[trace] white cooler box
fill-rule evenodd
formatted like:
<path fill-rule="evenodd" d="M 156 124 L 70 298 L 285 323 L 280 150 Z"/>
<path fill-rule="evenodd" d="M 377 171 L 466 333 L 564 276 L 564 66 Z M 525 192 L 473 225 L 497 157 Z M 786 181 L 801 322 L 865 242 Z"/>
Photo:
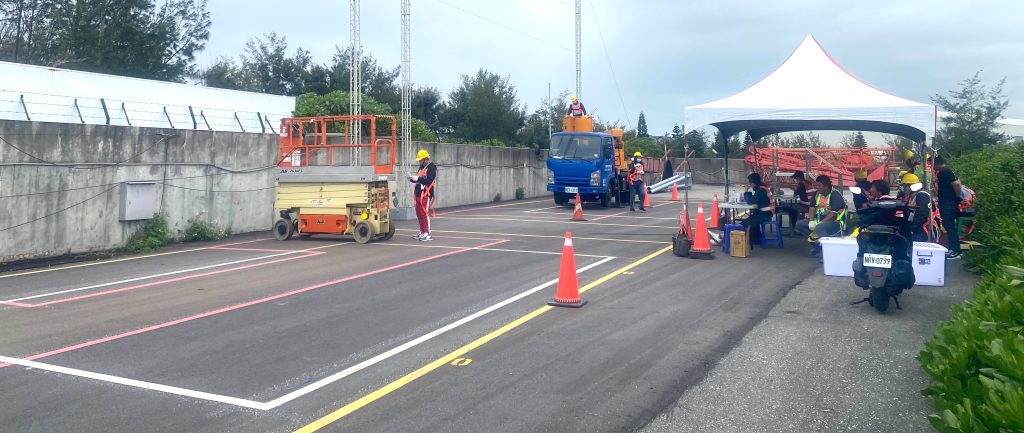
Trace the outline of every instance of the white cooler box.
<path fill-rule="evenodd" d="M 822 255 L 825 275 L 834 276 L 842 276 L 853 277 L 852 262 L 857 259 L 858 246 L 856 238 L 850 237 L 825 237 L 819 239 L 822 249 Z"/>
<path fill-rule="evenodd" d="M 915 275 L 916 280 L 915 285 L 934 286 L 944 286 L 944 275 L 946 259 L 945 256 L 947 250 L 944 246 L 932 243 L 913 242 L 913 250 L 912 265 Z"/>

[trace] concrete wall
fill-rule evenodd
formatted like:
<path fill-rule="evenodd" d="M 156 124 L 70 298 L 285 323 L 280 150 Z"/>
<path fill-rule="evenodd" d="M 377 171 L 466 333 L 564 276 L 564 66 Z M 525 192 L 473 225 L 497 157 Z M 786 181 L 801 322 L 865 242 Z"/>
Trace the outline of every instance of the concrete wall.
<path fill-rule="evenodd" d="M 515 199 L 516 188 L 523 188 L 526 198 L 533 198 L 550 194 L 545 190 L 547 179 L 546 152 L 537 153 L 531 149 L 509 148 L 441 143 L 412 143 L 416 148 L 428 150 L 434 163 L 438 166 L 438 176 L 436 194 L 438 208 L 489 202 L 493 201 L 498 193 L 503 201 Z M 412 188 L 411 183 L 399 183 L 399 188 Z M 415 168 L 401 167 L 400 169 L 415 172 Z"/>
<path fill-rule="evenodd" d="M 144 221 L 118 221 L 121 181 L 155 181 L 157 209 L 167 215 L 172 230 L 183 231 L 190 219 L 201 219 L 233 233 L 268 230 L 273 222 L 274 173 L 279 137 L 274 134 L 219 132 L 0 120 L 0 168 L 0 262 L 120 248 Z M 438 143 L 414 143 L 414 147 L 428 149 L 439 168 L 437 194 L 439 208 L 493 201 L 498 193 L 502 200 L 514 200 L 516 188 L 523 188 L 526 197 L 547 196 L 545 154 L 538 155 L 532 150 Z M 409 206 L 412 185 L 400 180 L 397 185 L 403 206 Z M 399 167 L 400 171 L 415 171 L 415 167 Z"/>
<path fill-rule="evenodd" d="M 130 235 L 142 225 L 144 221 L 118 222 L 120 182 L 129 181 L 156 181 L 157 209 L 167 214 L 172 229 L 181 232 L 192 218 L 202 219 L 234 233 L 268 229 L 272 220 L 273 181 L 271 165 L 277 152 L 277 135 L 14 121 L 0 121 L 0 136 L 7 142 L 0 142 L 0 262 L 109 249 L 123 246 Z"/>

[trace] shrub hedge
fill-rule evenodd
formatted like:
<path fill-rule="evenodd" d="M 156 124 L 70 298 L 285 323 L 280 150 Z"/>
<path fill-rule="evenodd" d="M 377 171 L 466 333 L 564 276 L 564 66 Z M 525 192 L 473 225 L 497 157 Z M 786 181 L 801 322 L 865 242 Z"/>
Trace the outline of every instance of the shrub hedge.
<path fill-rule="evenodd" d="M 931 380 L 923 394 L 930 397 L 939 414 L 928 417 L 931 423 L 939 432 L 1024 432 L 1024 302 L 1024 144 L 992 146 L 950 162 L 965 185 L 970 186 L 977 193 L 976 239 L 983 245 L 966 252 L 965 257 L 970 269 L 982 275 L 971 300 L 953 307 L 950 320 L 940 324 L 933 338 L 926 343 L 918 358 Z"/>

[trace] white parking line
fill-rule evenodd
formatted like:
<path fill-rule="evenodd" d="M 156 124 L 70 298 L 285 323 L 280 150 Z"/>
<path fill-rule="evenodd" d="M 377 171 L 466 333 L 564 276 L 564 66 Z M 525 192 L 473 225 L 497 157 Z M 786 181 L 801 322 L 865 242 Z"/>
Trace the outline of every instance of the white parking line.
<path fill-rule="evenodd" d="M 561 255 L 561 252 L 553 252 L 510 249 L 488 248 L 434 245 L 412 244 L 386 243 L 371 244 L 377 246 L 413 247 L 420 248 L 462 249 L 471 250 L 490 251 L 547 255 Z M 617 258 L 613 256 L 581 254 L 574 253 L 574 257 L 607 258 Z"/>
<path fill-rule="evenodd" d="M 324 246 L 301 250 L 297 250 L 268 255 L 199 267 L 167 272 L 111 282 L 92 285 L 88 286 L 41 294 L 19 298 L 0 301 L 0 303 L 11 302 L 16 302 L 53 296 L 80 291 L 93 289 L 126 283 L 197 271 L 236 264 L 271 258 L 291 254 L 301 253 L 313 250 L 321 249 L 342 244 L 332 244 Z"/>
<path fill-rule="evenodd" d="M 443 230 L 432 230 L 432 233 L 476 234 L 483 235 L 509 236 L 522 237 L 547 238 L 553 238 L 564 239 L 564 235 L 537 235 L 529 234 L 507 233 L 487 232 L 465 231 Z M 661 244 L 671 244 L 671 242 L 661 241 L 655 241 L 628 239 L 623 238 L 619 239 L 613 238 L 600 238 L 573 236 L 573 240 L 591 240 L 613 242 L 642 243 Z M 398 231 L 406 231 L 411 232 L 418 230 L 412 229 L 398 229 Z"/>
<path fill-rule="evenodd" d="M 90 379 L 210 401 L 265 411 L 275 408 L 365 369 L 476 319 L 535 293 L 559 282 L 556 278 L 504 300 L 380 354 L 301 388 L 267 402 L 261 402 L 148 382 L 116 376 L 5 356 L 0 356 L 0 362 Z M 577 274 L 601 265 L 613 259 L 613 257 L 608 257 L 576 270 Z"/>
<path fill-rule="evenodd" d="M 16 358 L 0 356 L 0 362 L 23 366 L 34 369 L 50 371 L 85 378 L 139 388 L 147 389 L 199 399 L 224 403 L 253 409 L 268 410 L 267 403 L 259 402 L 182 388 L 142 381 L 104 374 Z"/>

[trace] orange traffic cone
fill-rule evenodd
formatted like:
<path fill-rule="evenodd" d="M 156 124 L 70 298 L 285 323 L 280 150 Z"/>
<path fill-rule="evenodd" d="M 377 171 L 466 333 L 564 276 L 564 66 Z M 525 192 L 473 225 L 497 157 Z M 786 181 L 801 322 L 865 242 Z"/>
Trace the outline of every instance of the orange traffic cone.
<path fill-rule="evenodd" d="M 683 208 L 680 214 L 680 225 L 679 234 L 684 236 L 688 238 L 692 238 L 692 230 L 690 226 L 687 207 L 684 202 Z"/>
<path fill-rule="evenodd" d="M 575 205 L 571 221 L 586 221 L 583 216 L 582 205 L 582 200 L 578 192 L 575 199 Z"/>
<path fill-rule="evenodd" d="M 670 200 L 673 201 L 680 201 L 679 197 L 677 187 L 675 183 L 673 183 L 672 190 L 672 192 Z"/>
<path fill-rule="evenodd" d="M 645 194 L 643 205 L 644 208 L 648 208 L 651 207 L 650 196 L 650 192 L 647 188 L 646 184 L 643 185 L 643 190 Z"/>
<path fill-rule="evenodd" d="M 570 231 L 566 232 L 563 249 L 560 273 L 554 300 L 548 302 L 548 305 L 566 307 L 579 308 L 586 304 L 586 301 L 582 300 L 579 294 L 579 292 L 574 257 L 573 245 Z"/>
<path fill-rule="evenodd" d="M 710 224 L 710 227 L 715 228 L 719 228 L 719 219 L 720 211 L 717 196 L 717 194 L 713 194 L 713 199 L 711 212 L 712 212 Z"/>
<path fill-rule="evenodd" d="M 693 242 L 689 256 L 690 258 L 707 259 L 713 259 L 714 257 L 710 245 L 709 235 L 703 210 L 702 203 L 698 203 L 698 208 L 696 218 L 696 224 Z"/>

